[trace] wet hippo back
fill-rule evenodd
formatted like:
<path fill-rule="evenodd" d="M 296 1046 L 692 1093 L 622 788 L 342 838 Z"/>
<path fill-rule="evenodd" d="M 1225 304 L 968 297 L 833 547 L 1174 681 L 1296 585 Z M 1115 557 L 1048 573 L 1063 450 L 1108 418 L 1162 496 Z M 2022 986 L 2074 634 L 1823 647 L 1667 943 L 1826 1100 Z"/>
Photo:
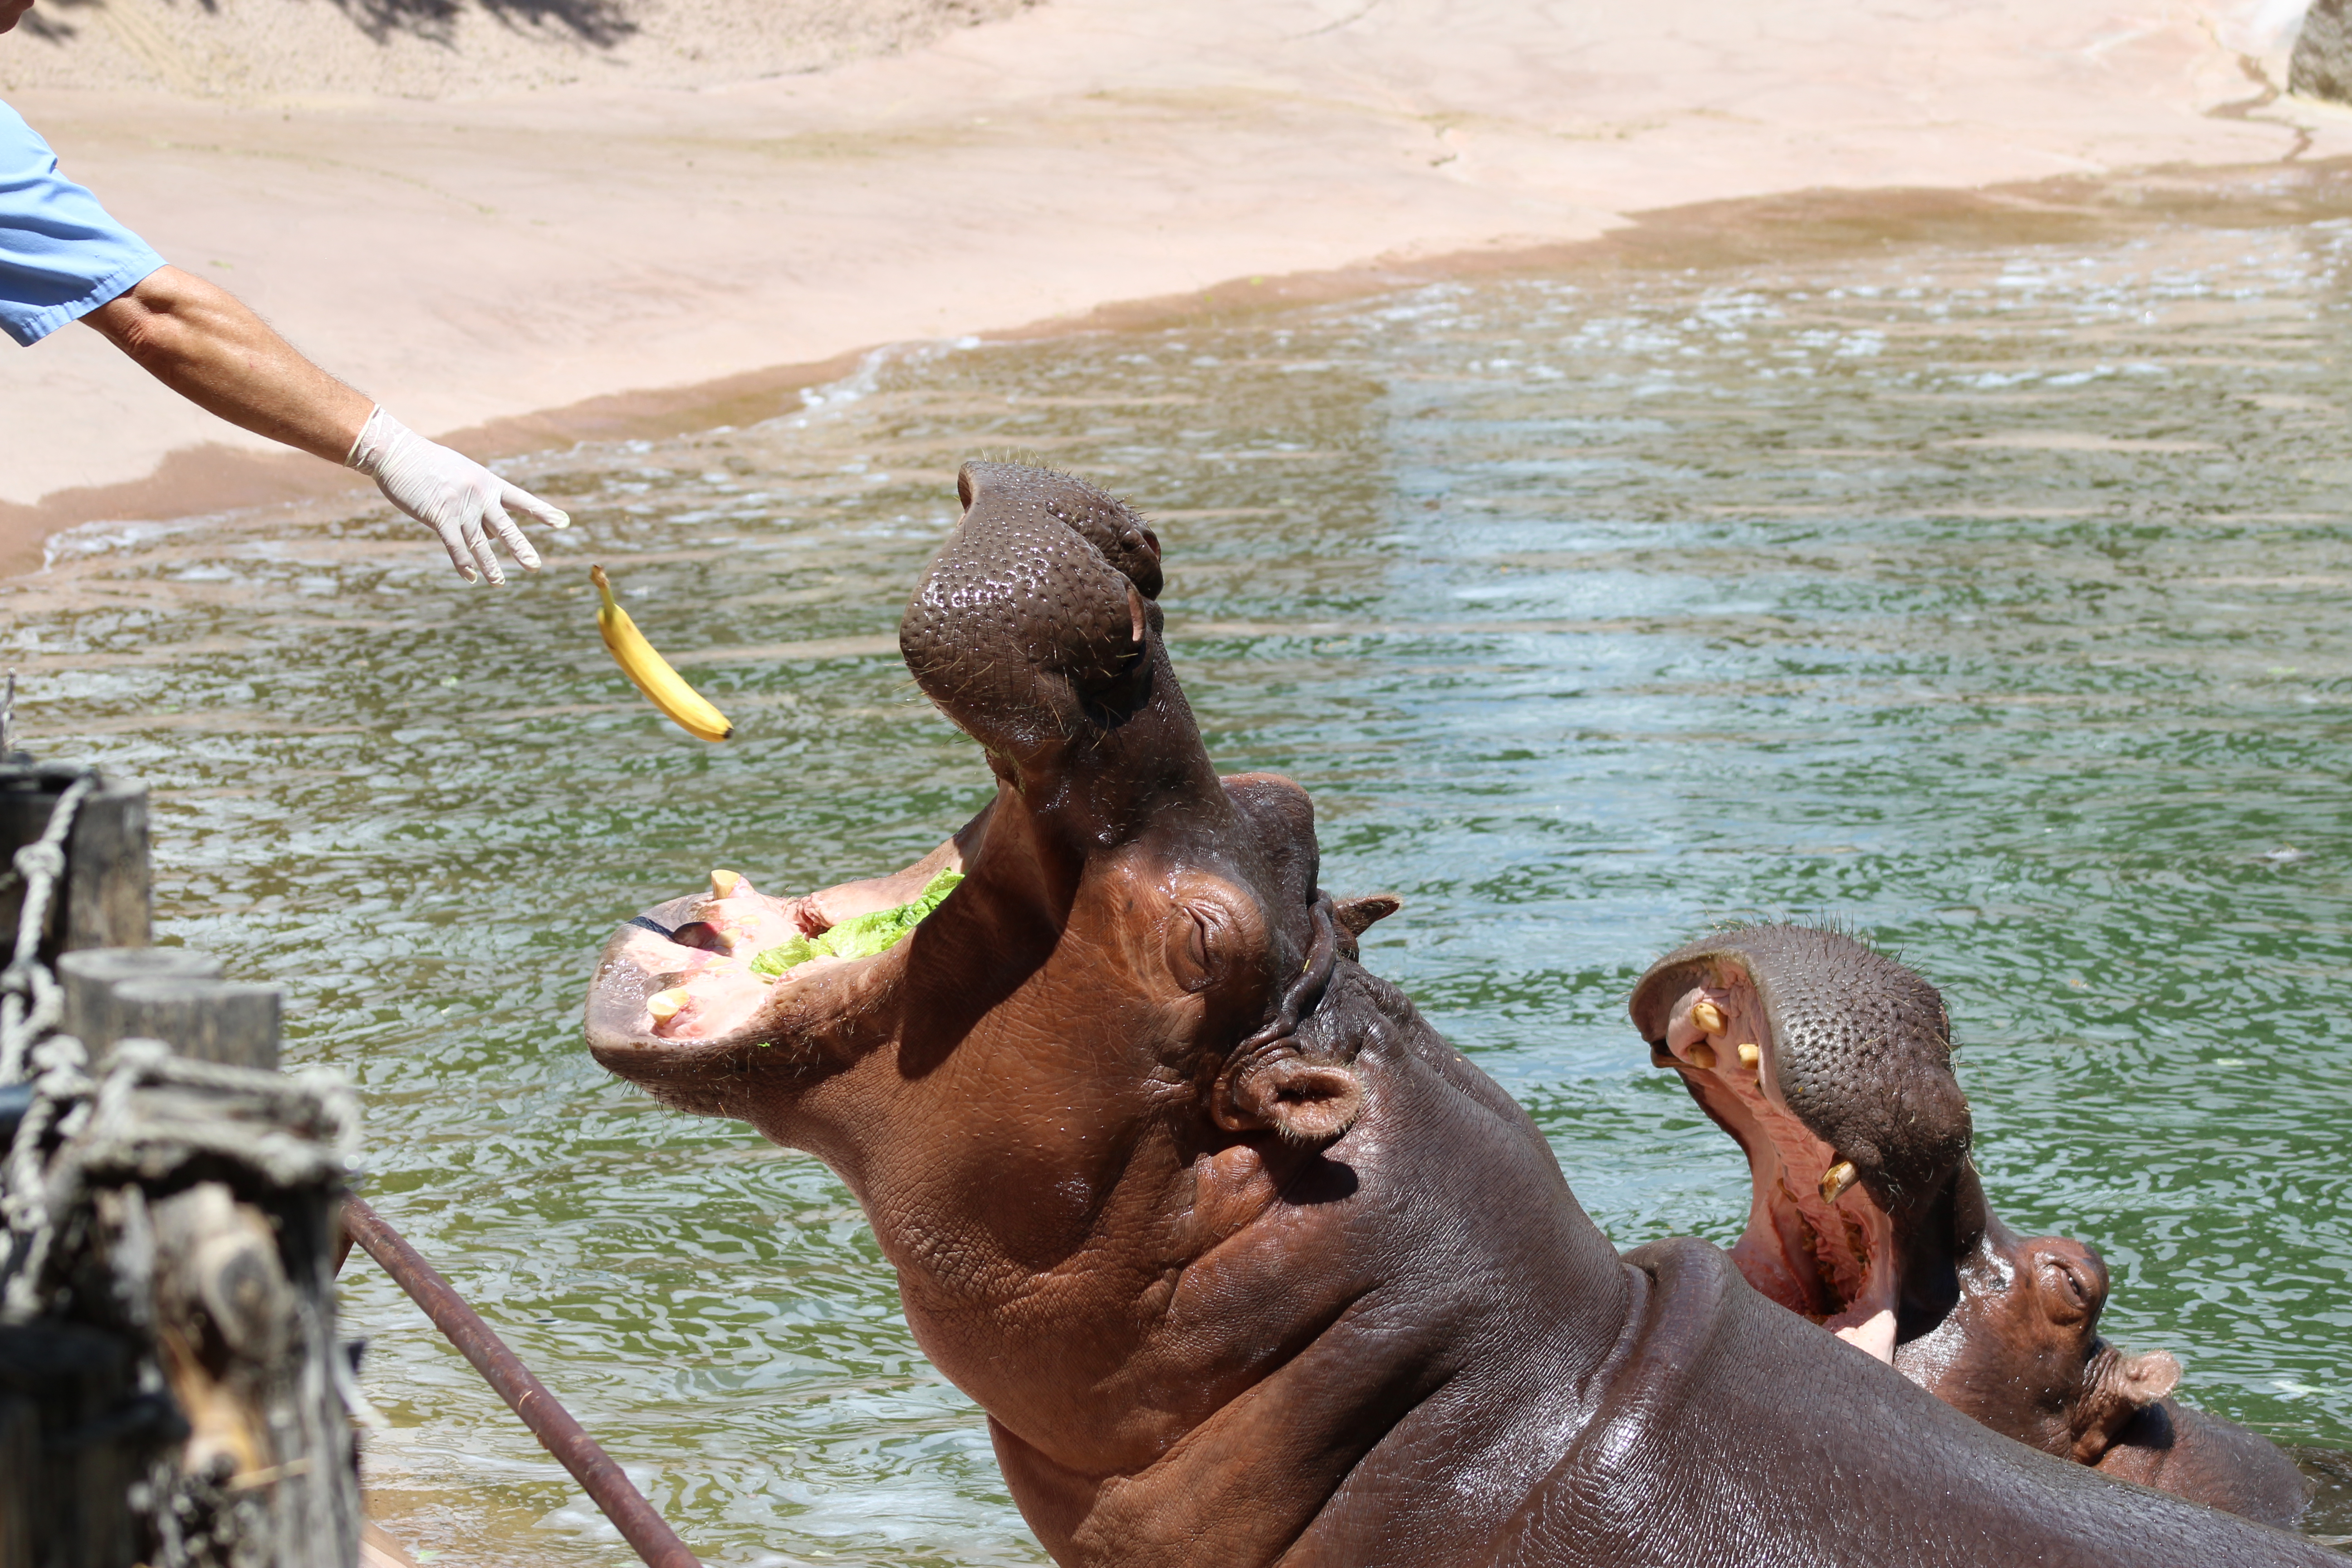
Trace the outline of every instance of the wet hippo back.
<path fill-rule="evenodd" d="M 1853 1351 L 1753 1292 L 1718 1249 L 1679 1238 L 1626 1255 L 1648 1283 L 1612 1383 L 1620 1392 L 1539 1491 L 1494 1563 L 1515 1564 L 2238 1564 L 2329 1562 L 2329 1555 L 2300 1538 L 2101 1478 L 2090 1470 L 2029 1451 L 1930 1398 L 1886 1365 Z M 1801 1408 L 1791 1408 L 1791 1376 L 1803 1392 Z"/>

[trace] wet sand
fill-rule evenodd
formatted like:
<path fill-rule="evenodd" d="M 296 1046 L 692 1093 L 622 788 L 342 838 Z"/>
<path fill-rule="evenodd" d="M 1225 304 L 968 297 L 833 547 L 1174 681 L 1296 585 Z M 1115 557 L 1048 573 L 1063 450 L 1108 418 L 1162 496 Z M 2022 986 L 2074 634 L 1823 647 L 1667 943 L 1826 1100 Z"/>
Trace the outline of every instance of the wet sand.
<path fill-rule="evenodd" d="M 1531 7 L 1489 0 L 1219 0 L 1177 8 L 1055 0 L 1010 19 L 950 33 L 925 48 L 811 74 L 692 88 L 581 83 L 472 98 L 195 97 L 36 87 L 8 95 L 84 180 L 171 258 L 234 288 L 315 356 L 420 427 L 489 455 L 760 418 L 886 342 L 1076 328 L 1352 290 L 1450 268 L 1533 265 L 1601 242 L 1631 254 L 1730 245 L 1760 224 L 1783 244 L 1817 227 L 1846 240 L 1953 214 L 2121 206 L 2217 182 L 2225 199 L 2291 199 L 2315 162 L 2352 155 L 2352 113 L 2277 97 L 2284 52 L 2247 31 L 2246 6 L 2017 0 L 1968 10 L 1786 0 L 1742 8 L 1664 0 L 1634 15 L 1589 0 Z M 31 352 L 0 356 L 0 571 L 31 565 L 47 533 L 96 518 L 163 517 L 337 492 L 350 477 L 233 430 L 155 387 L 86 329 L 69 329 Z"/>

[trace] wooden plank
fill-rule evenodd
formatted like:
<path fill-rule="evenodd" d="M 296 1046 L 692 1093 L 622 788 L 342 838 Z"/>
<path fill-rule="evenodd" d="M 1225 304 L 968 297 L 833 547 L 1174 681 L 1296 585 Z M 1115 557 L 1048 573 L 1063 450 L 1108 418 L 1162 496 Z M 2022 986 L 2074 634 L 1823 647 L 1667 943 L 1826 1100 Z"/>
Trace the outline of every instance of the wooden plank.
<path fill-rule="evenodd" d="M 152 940 L 152 894 L 147 793 L 143 784 L 106 776 L 98 790 L 83 800 L 68 838 L 66 921 L 59 944 L 59 952 L 108 947 L 142 947 Z"/>

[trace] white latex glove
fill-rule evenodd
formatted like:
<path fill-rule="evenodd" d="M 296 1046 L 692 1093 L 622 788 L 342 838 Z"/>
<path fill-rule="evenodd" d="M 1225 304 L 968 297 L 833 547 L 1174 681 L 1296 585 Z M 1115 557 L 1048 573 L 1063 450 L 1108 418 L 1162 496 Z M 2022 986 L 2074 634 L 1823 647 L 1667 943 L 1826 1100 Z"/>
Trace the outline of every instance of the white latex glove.
<path fill-rule="evenodd" d="M 477 579 L 477 565 L 494 585 L 506 582 L 487 531 L 492 531 L 523 568 L 537 570 L 541 558 L 506 509 L 511 507 L 555 528 L 568 527 L 568 514 L 505 480 L 464 455 L 417 436 L 378 405 L 373 409 L 345 460 L 346 465 L 373 478 L 391 503 L 438 532 L 458 574 L 470 583 Z"/>

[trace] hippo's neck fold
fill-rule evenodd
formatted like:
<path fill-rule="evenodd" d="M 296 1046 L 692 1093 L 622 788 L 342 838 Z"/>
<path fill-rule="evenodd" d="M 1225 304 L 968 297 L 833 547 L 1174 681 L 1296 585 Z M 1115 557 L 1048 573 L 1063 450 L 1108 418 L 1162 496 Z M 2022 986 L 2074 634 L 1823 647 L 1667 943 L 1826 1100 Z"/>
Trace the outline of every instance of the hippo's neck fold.
<path fill-rule="evenodd" d="M 1154 1278 L 1102 1256 L 1094 1265 L 1136 1289 L 1115 1341 L 1042 1324 L 1028 1343 L 1000 1342 L 986 1353 L 1026 1367 L 1024 1396 L 1006 1401 L 957 1374 L 961 1354 L 940 1363 L 989 1408 L 999 1459 L 1025 1517 L 1062 1563 L 1155 1564 L 1472 1561 L 1585 1424 L 1596 1374 L 1613 1352 L 1633 1299 L 1627 1269 L 1571 1200 L 1541 1137 L 1521 1110 L 1440 1038 L 1394 993 L 1343 962 L 1326 1004 L 1362 1035 L 1366 1108 L 1353 1129 L 1328 1149 L 1311 1152 L 1237 1145 L 1199 1152 L 1171 1188 L 1181 1200 L 1160 1213 L 1167 1235 L 1190 1237 L 1190 1252 Z M 1437 1495 L 1413 1531 L 1396 1533 L 1395 1495 L 1434 1468 L 1468 1478 Z M 1458 1217 L 1497 1203 L 1528 1219 L 1507 1234 L 1471 1233 Z M 1104 1421 L 1073 1443 L 1072 1408 L 1146 1413 L 1141 1420 Z"/>

